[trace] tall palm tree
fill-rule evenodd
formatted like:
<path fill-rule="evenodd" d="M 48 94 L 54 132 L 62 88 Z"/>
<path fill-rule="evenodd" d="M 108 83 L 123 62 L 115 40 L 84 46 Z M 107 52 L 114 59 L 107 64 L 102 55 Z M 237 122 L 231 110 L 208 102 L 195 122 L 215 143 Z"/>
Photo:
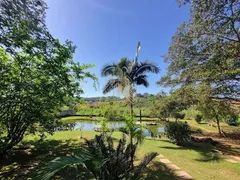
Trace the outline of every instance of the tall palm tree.
<path fill-rule="evenodd" d="M 135 90 L 135 86 L 140 85 L 147 87 L 149 86 L 148 78 L 149 77 L 145 74 L 150 72 L 155 74 L 159 73 L 159 68 L 155 64 L 150 61 L 147 60 L 142 62 L 138 62 L 138 55 L 140 48 L 140 42 L 138 42 L 137 50 L 135 59 L 131 60 L 127 58 L 121 58 L 119 62 L 117 63 L 111 63 L 104 66 L 101 71 L 101 75 L 104 77 L 110 76 L 114 77 L 110 79 L 104 87 L 103 92 L 105 94 L 111 91 L 116 88 L 120 88 L 122 92 L 127 89 L 128 93 L 128 98 L 130 105 L 131 114 L 133 117 L 133 94 Z"/>

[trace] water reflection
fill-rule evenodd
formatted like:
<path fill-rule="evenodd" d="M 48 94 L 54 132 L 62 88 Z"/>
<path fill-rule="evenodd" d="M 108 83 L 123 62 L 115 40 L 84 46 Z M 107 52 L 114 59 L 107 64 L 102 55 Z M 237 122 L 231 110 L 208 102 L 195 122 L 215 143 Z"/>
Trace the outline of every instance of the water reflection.
<path fill-rule="evenodd" d="M 80 129 L 84 131 L 91 131 L 95 129 L 95 127 L 99 126 L 99 122 L 93 121 L 78 121 L 80 122 L 76 122 L 74 129 L 76 130 L 80 130 Z M 157 135 L 164 132 L 164 128 L 162 124 L 158 124 L 155 126 L 147 126 L 148 129 L 145 129 L 143 133 L 144 136 L 156 137 L 160 137 Z M 118 130 L 117 129 L 124 126 L 124 122 L 120 121 L 111 121 L 107 123 L 110 129 Z"/>

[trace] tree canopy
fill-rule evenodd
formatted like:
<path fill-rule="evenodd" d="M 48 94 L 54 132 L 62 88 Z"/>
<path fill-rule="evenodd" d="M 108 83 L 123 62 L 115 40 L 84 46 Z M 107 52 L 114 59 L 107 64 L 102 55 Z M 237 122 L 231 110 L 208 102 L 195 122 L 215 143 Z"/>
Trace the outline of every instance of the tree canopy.
<path fill-rule="evenodd" d="M 45 24 L 45 11 L 47 7 L 43 0 L 38 0 L 4 0 L 0 2 L 0 95 L 0 122 L 1 126 L 0 139 L 0 154 L 5 152 L 22 140 L 25 133 L 29 128 L 38 127 L 50 131 L 52 130 L 51 126 L 57 120 L 57 116 L 61 107 L 68 102 L 70 98 L 78 98 L 83 92 L 80 87 L 80 83 L 84 78 L 88 77 L 96 80 L 96 76 L 84 71 L 94 65 L 82 65 L 73 61 L 73 55 L 76 48 L 69 40 L 63 44 L 57 39 L 51 36 Z"/>
<path fill-rule="evenodd" d="M 198 86 L 202 84 L 208 85 L 211 89 L 209 96 L 216 98 L 217 97 L 239 99 L 240 86 L 239 82 L 240 78 L 240 11 L 240 1 L 236 0 L 231 0 L 227 1 L 223 0 L 195 0 L 191 1 L 187 0 L 177 0 L 180 6 L 190 3 L 190 19 L 179 26 L 177 31 L 173 37 L 168 53 L 165 57 L 165 61 L 169 64 L 168 73 L 157 83 L 163 85 L 170 85 L 176 87 L 181 87 L 191 85 Z"/>

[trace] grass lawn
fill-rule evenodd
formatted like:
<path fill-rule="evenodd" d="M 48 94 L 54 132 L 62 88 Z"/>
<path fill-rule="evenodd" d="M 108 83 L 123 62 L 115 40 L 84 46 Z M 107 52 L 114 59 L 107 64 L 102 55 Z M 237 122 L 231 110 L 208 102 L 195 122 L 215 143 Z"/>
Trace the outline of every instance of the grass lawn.
<path fill-rule="evenodd" d="M 209 126 L 208 123 L 203 122 L 203 123 L 198 124 L 195 120 L 183 120 L 181 121 L 186 121 L 190 126 L 201 129 L 202 130 L 205 132 L 218 133 L 217 125 L 216 127 Z M 229 126 L 228 124 L 224 123 L 220 123 L 220 126 L 223 131 L 229 131 L 236 132 L 240 132 L 240 126 Z M 212 124 L 214 124 L 213 122 Z M 216 126 L 216 123 L 215 124 Z"/>
<path fill-rule="evenodd" d="M 139 157 L 142 157 L 144 153 L 149 152 L 155 151 L 163 155 L 173 163 L 179 167 L 183 170 L 187 172 L 193 177 L 198 180 L 203 179 L 201 180 L 210 179 L 217 179 L 215 180 L 222 179 L 220 180 L 227 179 L 236 179 L 236 180 L 240 178 L 240 168 L 239 163 L 234 164 L 226 161 L 220 156 L 213 151 L 213 147 L 208 144 L 197 144 L 194 146 L 186 148 L 177 146 L 177 145 L 170 143 L 166 138 L 161 140 L 146 140 L 143 145 L 139 149 Z"/>
<path fill-rule="evenodd" d="M 71 116 L 67 117 L 61 119 L 64 121 L 70 121 L 68 120 L 77 121 L 85 120 L 94 121 L 100 121 L 106 119 L 103 117 L 93 117 L 91 118 L 87 116 Z"/>
<path fill-rule="evenodd" d="M 180 147 L 174 144 L 170 143 L 167 139 L 163 138 L 159 140 L 147 138 L 142 145 L 139 146 L 137 153 L 137 161 L 141 160 L 145 153 L 154 151 L 163 155 L 173 163 L 185 171 L 198 180 L 212 179 L 221 180 L 227 179 L 236 180 L 240 179 L 240 167 L 239 163 L 230 163 L 223 159 L 223 157 L 215 153 L 212 146 L 208 144 L 195 144 L 189 148 Z M 6 161 L 0 161 L 0 179 L 8 178 L 18 177 L 15 179 L 24 179 L 32 176 L 30 170 L 27 169 L 35 162 L 45 162 L 50 160 L 57 156 L 68 154 L 73 152 L 77 152 L 83 141 L 79 139 L 80 133 L 79 131 L 58 131 L 52 136 L 48 136 L 44 141 L 38 142 L 37 136 L 27 136 L 19 147 L 23 147 L 31 145 L 31 150 L 25 152 L 21 151 L 17 151 Z M 146 170 L 144 179 L 162 179 L 166 180 L 171 179 L 178 179 L 161 163 L 157 157 L 152 164 Z M 88 139 L 93 138 L 96 132 L 92 131 L 84 131 L 83 136 Z M 120 138 L 122 133 L 114 131 L 113 136 L 115 138 Z M 30 174 L 26 174 L 29 170 Z"/>

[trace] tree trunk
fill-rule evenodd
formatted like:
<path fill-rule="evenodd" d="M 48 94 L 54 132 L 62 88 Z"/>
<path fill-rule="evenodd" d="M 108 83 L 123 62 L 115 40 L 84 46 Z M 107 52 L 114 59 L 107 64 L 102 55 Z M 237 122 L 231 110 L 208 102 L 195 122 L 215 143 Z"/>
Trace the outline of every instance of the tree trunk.
<path fill-rule="evenodd" d="M 142 123 L 142 117 L 141 108 L 140 111 L 140 123 Z"/>
<path fill-rule="evenodd" d="M 134 113 L 133 115 L 133 88 L 131 83 L 129 93 L 130 98 L 129 96 L 130 106 L 130 113 L 133 118 Z"/>
<path fill-rule="evenodd" d="M 220 124 L 218 116 L 216 117 L 217 123 L 217 124 L 219 135 L 222 135 L 221 128 L 220 129 Z"/>
<path fill-rule="evenodd" d="M 10 150 L 11 149 L 21 141 L 22 141 L 22 140 L 24 136 L 24 134 L 27 128 L 27 125 L 26 127 L 22 127 L 22 129 L 16 129 L 15 127 L 15 131 L 11 130 L 13 131 L 8 132 L 8 136 L 4 139 L 4 142 L 0 144 L 1 148 L 0 146 L 0 156 L 2 156 L 6 154 L 8 150 Z"/>
<path fill-rule="evenodd" d="M 14 143 L 10 143 L 12 142 L 8 143 L 4 143 L 3 146 L 1 143 L 2 148 L 1 146 L 0 153 L 0 157 L 2 157 L 7 154 L 8 150 L 12 149 L 13 147 L 14 146 L 18 144 L 18 142 Z"/>

